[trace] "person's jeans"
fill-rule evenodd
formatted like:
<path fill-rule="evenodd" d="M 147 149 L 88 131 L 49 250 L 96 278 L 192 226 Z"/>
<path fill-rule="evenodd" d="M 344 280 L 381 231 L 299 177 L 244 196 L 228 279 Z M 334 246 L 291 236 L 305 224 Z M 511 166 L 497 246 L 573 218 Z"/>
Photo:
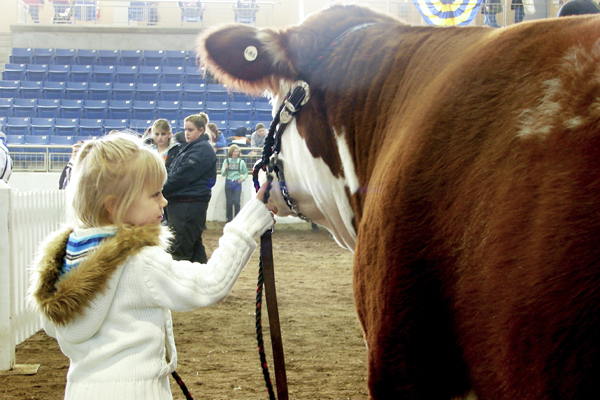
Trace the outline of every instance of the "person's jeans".
<path fill-rule="evenodd" d="M 240 209 L 241 194 L 242 188 L 242 184 L 234 181 L 227 180 L 225 185 L 226 203 L 226 209 L 227 221 L 229 222 L 239 213 Z"/>
<path fill-rule="evenodd" d="M 500 27 L 497 22 L 496 15 L 497 14 L 484 14 L 484 24 L 493 28 L 500 28 Z"/>
<path fill-rule="evenodd" d="M 175 237 L 169 249 L 169 251 L 175 260 L 188 260 L 194 262 L 207 263 L 207 255 L 202 240 L 202 233 L 205 227 L 208 202 L 178 202 L 174 201 L 167 204 L 168 216 L 168 225 L 173 231 Z"/>

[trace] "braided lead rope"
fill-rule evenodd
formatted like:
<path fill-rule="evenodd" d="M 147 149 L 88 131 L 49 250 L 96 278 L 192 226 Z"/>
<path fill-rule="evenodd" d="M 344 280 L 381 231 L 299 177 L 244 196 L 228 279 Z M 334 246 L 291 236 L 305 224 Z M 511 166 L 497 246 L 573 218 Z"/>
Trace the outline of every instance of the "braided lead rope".
<path fill-rule="evenodd" d="M 180 387 L 186 398 L 186 400 L 193 400 L 193 397 L 192 397 L 183 381 L 175 370 L 174 372 L 173 370 L 172 375 L 175 380 Z"/>

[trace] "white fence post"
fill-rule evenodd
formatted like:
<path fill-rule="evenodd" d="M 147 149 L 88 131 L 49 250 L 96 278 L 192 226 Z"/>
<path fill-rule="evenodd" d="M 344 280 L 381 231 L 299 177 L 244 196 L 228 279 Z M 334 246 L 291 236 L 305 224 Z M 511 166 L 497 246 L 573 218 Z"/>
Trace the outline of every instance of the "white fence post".
<path fill-rule="evenodd" d="M 11 189 L 0 180 L 0 286 L 0 371 L 10 370 L 13 366 L 15 362 L 15 340 L 12 328 L 12 288 L 13 282 L 11 260 L 11 236 L 9 231 L 9 227 L 11 203 Z"/>

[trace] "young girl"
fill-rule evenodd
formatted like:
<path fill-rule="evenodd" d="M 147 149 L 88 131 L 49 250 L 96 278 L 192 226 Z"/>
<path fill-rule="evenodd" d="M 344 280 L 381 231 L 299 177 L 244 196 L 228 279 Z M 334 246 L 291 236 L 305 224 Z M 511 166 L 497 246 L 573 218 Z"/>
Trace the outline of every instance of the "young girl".
<path fill-rule="evenodd" d="M 163 159 L 167 170 L 168 170 L 174 157 L 177 155 L 180 149 L 179 143 L 173 139 L 172 131 L 169 122 L 165 119 L 157 119 L 152 126 L 152 134 L 154 141 L 154 147 Z"/>
<path fill-rule="evenodd" d="M 227 157 L 222 166 L 221 175 L 226 178 L 225 186 L 226 202 L 226 211 L 227 221 L 229 222 L 240 212 L 240 206 L 242 187 L 242 182 L 248 177 L 248 171 L 244 160 L 240 159 L 240 148 L 236 145 L 231 145 L 228 150 Z"/>
<path fill-rule="evenodd" d="M 168 375 L 175 370 L 177 359 L 170 310 L 182 311 L 212 305 L 226 297 L 256 247 L 255 239 L 273 224 L 272 207 L 263 205 L 264 188 L 252 199 L 235 220 L 225 226 L 223 236 L 207 265 L 175 260 L 164 250 L 171 235 L 160 223 L 166 202 L 161 193 L 166 174 L 163 161 L 155 151 L 143 145 L 141 140 L 125 134 L 117 134 L 84 143 L 79 153 L 71 183 L 67 188 L 72 225 L 51 235 L 42 245 L 33 267 L 29 301 L 41 315 L 43 326 L 47 333 L 57 339 L 62 351 L 70 360 L 65 399 L 171 399 Z"/>

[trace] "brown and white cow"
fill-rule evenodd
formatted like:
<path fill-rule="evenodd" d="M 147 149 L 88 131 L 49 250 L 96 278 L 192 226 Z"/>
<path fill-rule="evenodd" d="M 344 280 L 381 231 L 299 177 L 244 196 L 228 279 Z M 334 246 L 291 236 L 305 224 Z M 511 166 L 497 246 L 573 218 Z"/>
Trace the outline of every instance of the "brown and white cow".
<path fill-rule="evenodd" d="M 302 213 L 331 230 L 339 244 L 355 251 L 354 278 L 356 307 L 368 347 L 368 384 L 372 399 L 448 399 L 472 391 L 481 399 L 600 399 L 600 17 L 577 17 L 522 23 L 505 29 L 414 27 L 368 9 L 355 6 L 335 6 L 308 17 L 303 23 L 280 31 L 233 24 L 204 33 L 199 42 L 200 54 L 209 71 L 230 87 L 252 93 L 269 92 L 278 104 L 293 82 L 301 79 L 310 85 L 310 99 L 281 136 L 281 156 L 289 192 Z M 283 215 L 287 208 L 276 192 L 272 198 Z M 373 23 L 340 37 L 340 33 L 366 23 Z"/>

